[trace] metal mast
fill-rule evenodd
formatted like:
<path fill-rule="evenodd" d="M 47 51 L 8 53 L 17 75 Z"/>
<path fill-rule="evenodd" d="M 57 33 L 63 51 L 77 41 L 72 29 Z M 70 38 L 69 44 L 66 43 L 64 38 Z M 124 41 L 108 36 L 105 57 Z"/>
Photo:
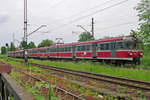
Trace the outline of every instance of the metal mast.
<path fill-rule="evenodd" d="M 27 62 L 27 55 L 26 57 L 27 53 L 26 55 L 27 42 L 27 0 L 24 0 L 24 40 L 23 38 L 24 44 L 24 54 L 25 62 Z"/>
<path fill-rule="evenodd" d="M 92 36 L 94 40 L 94 18 L 92 18 Z"/>

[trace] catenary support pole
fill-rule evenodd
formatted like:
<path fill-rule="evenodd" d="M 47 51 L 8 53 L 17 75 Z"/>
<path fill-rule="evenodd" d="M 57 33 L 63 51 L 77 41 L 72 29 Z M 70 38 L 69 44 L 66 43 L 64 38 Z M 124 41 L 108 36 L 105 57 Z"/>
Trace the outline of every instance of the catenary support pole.
<path fill-rule="evenodd" d="M 94 40 L 94 18 L 92 18 L 92 36 Z"/>

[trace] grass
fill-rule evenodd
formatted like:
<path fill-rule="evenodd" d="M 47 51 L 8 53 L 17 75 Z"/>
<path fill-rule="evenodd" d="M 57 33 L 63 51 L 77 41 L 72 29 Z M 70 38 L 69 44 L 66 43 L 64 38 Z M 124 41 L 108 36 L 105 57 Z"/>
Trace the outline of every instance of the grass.
<path fill-rule="evenodd" d="M 136 66 L 140 69 L 131 68 L 115 67 L 111 65 L 103 64 L 98 63 L 100 62 L 96 62 L 92 63 L 94 62 L 84 61 L 77 62 L 67 61 L 55 61 L 45 60 L 41 60 L 29 59 L 29 62 L 42 64 L 45 65 L 58 66 L 56 67 L 68 68 L 77 70 L 81 70 L 91 72 L 105 74 L 113 76 L 119 76 L 129 78 L 142 80 L 146 81 L 150 81 L 150 70 L 142 69 L 141 70 L 141 66 L 143 68 L 150 68 L 150 58 L 149 56 L 145 56 L 142 61 L 142 64 L 138 66 Z M 42 70 L 34 66 L 30 66 L 33 70 L 37 72 Z M 20 65 L 20 63 L 14 61 L 10 61 L 7 63 L 12 64 L 13 62 L 13 65 Z M 123 92 L 126 90 L 123 88 L 121 88 L 122 92 Z M 139 91 L 136 93 L 139 95 L 142 93 Z M 6 59 L 4 58 L 1 59 L 6 62 Z M 27 70 L 29 67 L 29 66 L 27 66 Z M 18 59 L 21 60 L 23 59 Z M 143 100 L 145 99 L 140 99 Z M 16 59 L 15 57 L 14 59 Z"/>
<path fill-rule="evenodd" d="M 42 83 L 35 84 L 34 86 L 27 85 L 29 84 L 23 84 L 25 83 L 20 80 L 23 80 L 23 76 L 22 78 L 19 72 L 19 74 L 15 72 L 12 71 L 11 74 L 12 77 L 17 81 L 22 84 L 25 89 L 37 100 L 45 100 L 41 94 L 41 92 L 38 88 L 37 90 L 37 86 L 41 86 L 41 84 L 43 88 L 43 85 Z M 8 64 L 10 64 L 18 68 L 29 70 L 31 67 L 32 73 L 33 75 L 33 73 L 37 75 L 37 74 L 41 73 L 41 74 L 45 74 L 47 73 L 42 73 L 42 70 L 45 70 L 40 68 L 39 68 L 35 66 L 31 66 L 27 64 L 28 65 L 23 66 L 18 62 L 12 61 L 6 62 L 6 59 L 1 59 L 1 61 L 3 61 L 7 63 Z M 62 80 L 54 78 L 50 76 L 48 76 L 48 77 L 50 81 L 51 82 L 61 83 L 61 86 L 65 86 L 67 89 L 67 86 L 71 85 L 70 89 L 72 89 L 79 92 L 80 91 L 78 91 L 80 87 L 77 86 L 77 85 L 70 82 L 65 81 L 67 80 L 62 79 Z M 98 96 L 96 92 L 91 91 L 87 91 L 86 88 L 84 88 L 83 97 L 89 95 L 94 95 L 96 97 Z M 48 95 L 50 95 L 52 99 L 50 100 L 59 100 L 55 97 L 57 96 L 53 94 L 55 93 L 51 91 L 54 89 L 51 88 L 50 87 L 51 92 L 49 93 L 52 93 Z M 50 85 L 48 84 L 46 84 L 46 85 L 44 83 L 44 86 Z M 53 85 L 51 86 L 54 88 Z M 69 84 L 69 85 L 65 85 L 68 84 Z M 57 79 L 57 82 L 56 81 Z"/>
<path fill-rule="evenodd" d="M 146 55 L 142 58 L 141 65 L 136 66 L 139 68 L 141 68 L 150 69 L 150 56 L 146 56 Z"/>
<path fill-rule="evenodd" d="M 86 71 L 91 72 L 105 74 L 115 76 L 119 76 L 124 77 L 136 79 L 148 81 L 150 81 L 150 70 L 141 69 L 127 68 L 116 67 L 109 65 L 105 65 L 107 64 L 102 65 L 97 62 L 95 63 L 84 61 L 76 63 L 75 62 L 59 61 L 50 61 L 48 60 L 44 61 L 31 59 L 28 61 L 35 63 L 43 64 L 44 65 L 48 65 L 60 67 L 73 69 L 78 70 Z"/>
<path fill-rule="evenodd" d="M 119 76 L 129 78 L 142 80 L 146 81 L 150 81 L 150 70 L 142 69 L 140 68 L 150 68 L 150 57 L 148 56 L 144 56 L 143 60 L 142 58 L 142 64 L 138 66 L 137 65 L 138 69 L 132 68 L 116 67 L 115 67 L 111 65 L 103 64 L 98 63 L 100 62 L 96 62 L 92 63 L 94 62 L 84 61 L 79 62 L 65 61 L 55 61 L 45 60 L 41 60 L 29 59 L 29 62 L 41 64 L 46 65 L 56 66 L 57 67 L 68 68 L 76 70 L 80 70 L 89 72 L 105 74 L 113 76 Z"/>

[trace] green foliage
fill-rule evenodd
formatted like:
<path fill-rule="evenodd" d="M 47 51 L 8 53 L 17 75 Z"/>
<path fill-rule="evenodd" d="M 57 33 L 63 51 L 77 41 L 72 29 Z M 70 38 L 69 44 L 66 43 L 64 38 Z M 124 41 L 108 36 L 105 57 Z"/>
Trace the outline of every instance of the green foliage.
<path fill-rule="evenodd" d="M 131 30 L 130 33 L 130 35 L 138 35 L 138 32 L 134 30 Z"/>
<path fill-rule="evenodd" d="M 34 42 L 31 41 L 28 45 L 27 47 L 28 49 L 35 48 L 36 48 L 36 44 L 35 46 Z"/>
<path fill-rule="evenodd" d="M 13 42 L 11 42 L 11 44 L 9 48 L 9 51 L 13 51 L 17 49 L 16 48 Z"/>
<path fill-rule="evenodd" d="M 144 50 L 143 53 L 144 51 L 144 56 L 150 56 L 150 47 L 148 46 L 144 46 Z"/>
<path fill-rule="evenodd" d="M 140 27 L 138 33 L 138 34 L 142 39 L 145 45 L 149 46 L 150 48 L 150 23 L 149 25 L 150 19 L 150 7 L 149 3 L 150 5 L 150 0 L 141 0 L 139 4 L 138 2 L 138 7 L 137 5 L 136 9 L 138 12 L 139 19 L 140 23 Z"/>
<path fill-rule="evenodd" d="M 79 41 L 78 39 L 79 42 L 84 41 L 89 41 L 94 40 L 90 32 L 83 32 L 79 37 Z"/>
<path fill-rule="evenodd" d="M 22 48 L 27 47 L 27 42 L 26 41 L 22 41 L 19 46 L 20 49 L 24 49 Z"/>
<path fill-rule="evenodd" d="M 53 45 L 53 41 L 48 39 L 44 40 L 38 45 L 38 47 L 42 47 L 49 46 Z"/>
<path fill-rule="evenodd" d="M 30 88 L 26 87 L 29 93 L 31 93 L 36 100 L 45 100 L 45 98 L 41 95 L 41 91 L 37 90 L 40 89 L 42 85 L 40 82 L 36 82 L 36 84 L 32 87 L 31 88 L 29 87 Z M 39 89 L 37 89 L 37 88 L 38 88 Z"/>
<path fill-rule="evenodd" d="M 49 100 L 59 100 L 56 96 L 54 92 L 53 93 L 53 88 L 57 87 L 53 85 L 51 85 L 43 81 L 41 82 L 36 82 L 36 83 L 32 88 L 28 88 L 28 92 L 29 92 L 33 95 L 36 100 L 45 100 L 45 98 L 40 94 L 42 94 L 40 90 L 42 88 L 50 89 L 49 90 Z"/>
<path fill-rule="evenodd" d="M 139 20 L 141 21 L 145 21 L 146 23 L 147 19 L 150 19 L 150 11 L 149 13 L 150 9 L 150 5 L 148 4 L 150 4 L 150 0 L 141 0 L 139 4 L 138 2 L 138 7 L 137 5 L 136 9 L 138 12 Z"/>
<path fill-rule="evenodd" d="M 120 87 L 120 89 L 121 93 L 125 93 L 126 89 L 126 87 Z"/>
<path fill-rule="evenodd" d="M 1 54 L 6 54 L 6 47 L 4 46 L 2 47 L 1 48 Z"/>

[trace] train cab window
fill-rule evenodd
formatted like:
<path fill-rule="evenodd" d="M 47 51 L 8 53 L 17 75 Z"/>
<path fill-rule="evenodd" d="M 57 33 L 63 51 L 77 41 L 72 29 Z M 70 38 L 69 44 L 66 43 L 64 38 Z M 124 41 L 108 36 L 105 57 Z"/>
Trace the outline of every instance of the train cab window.
<path fill-rule="evenodd" d="M 126 48 L 129 49 L 136 49 L 136 43 L 132 41 L 127 41 L 126 44 Z"/>
<path fill-rule="evenodd" d="M 123 49 L 123 42 L 118 42 L 118 49 Z"/>

